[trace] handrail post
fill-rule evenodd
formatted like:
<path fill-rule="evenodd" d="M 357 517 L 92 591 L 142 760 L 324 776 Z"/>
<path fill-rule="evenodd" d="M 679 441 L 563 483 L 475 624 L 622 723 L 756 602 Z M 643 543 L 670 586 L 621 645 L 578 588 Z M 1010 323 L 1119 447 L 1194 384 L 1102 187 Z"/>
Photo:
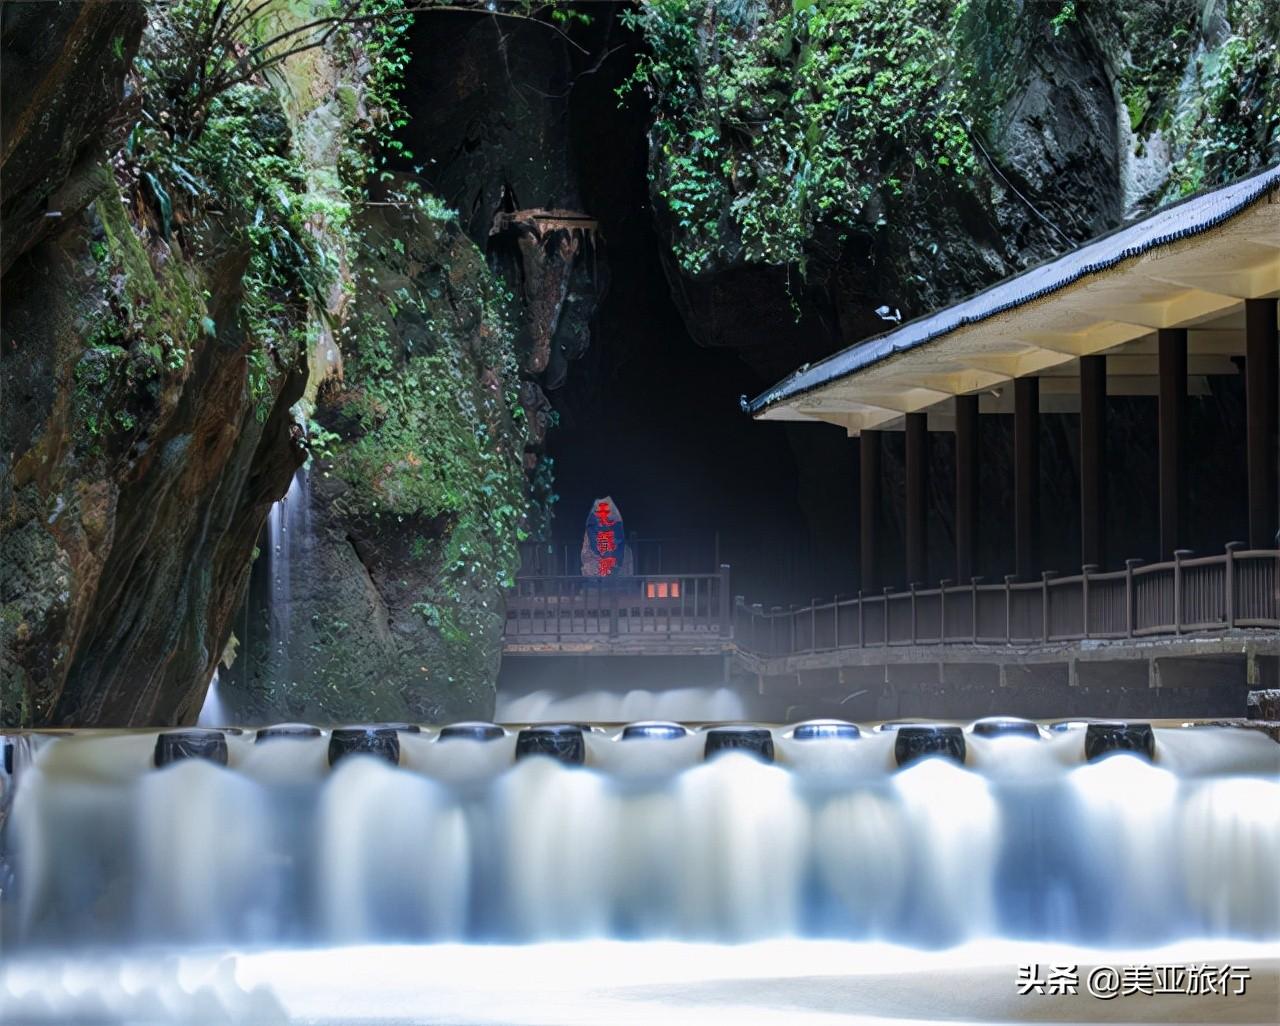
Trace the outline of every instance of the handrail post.
<path fill-rule="evenodd" d="M 1006 645 L 1011 644 L 1012 636 L 1011 624 L 1012 612 L 1012 593 L 1011 586 L 1013 582 L 1017 580 L 1017 575 L 1004 575 L 1005 594 L 1006 616 Z"/>
<path fill-rule="evenodd" d="M 976 645 L 978 641 L 978 587 L 983 578 L 975 576 L 970 579 L 971 597 L 972 643 Z"/>
<path fill-rule="evenodd" d="M 722 639 L 731 636 L 732 632 L 730 606 L 730 564 L 720 564 L 719 570 L 720 588 L 720 632 Z"/>
<path fill-rule="evenodd" d="M 1174 553 L 1174 584 L 1173 589 L 1174 623 L 1175 634 L 1182 634 L 1182 560 L 1194 555 L 1193 550 L 1185 549 L 1177 549 Z"/>
<path fill-rule="evenodd" d="M 618 637 L 619 617 L 619 609 L 618 580 L 611 577 L 603 580 L 605 586 L 609 588 L 610 594 L 610 620 L 609 637 L 614 638 Z"/>
<path fill-rule="evenodd" d="M 840 627 L 839 620 L 840 616 L 839 609 L 839 596 L 837 593 L 833 598 L 833 650 L 839 650 L 840 646 Z"/>
<path fill-rule="evenodd" d="M 866 648 L 865 613 L 865 608 L 863 598 L 863 592 L 860 588 L 857 594 L 859 629 L 859 648 Z"/>
<path fill-rule="evenodd" d="M 1047 644 L 1049 640 L 1050 628 L 1050 602 L 1049 581 L 1057 575 L 1056 571 L 1046 570 L 1041 572 L 1042 582 L 1042 642 Z"/>
<path fill-rule="evenodd" d="M 945 645 L 947 640 L 946 621 L 947 588 L 953 582 L 948 579 L 941 579 L 939 589 L 939 643 Z"/>
<path fill-rule="evenodd" d="M 1225 545 L 1225 599 L 1226 625 L 1228 629 L 1235 628 L 1235 552 L 1243 547 L 1242 543 L 1233 540 Z"/>
<path fill-rule="evenodd" d="M 816 597 L 811 602 L 810 606 L 811 618 L 811 625 L 810 652 L 817 652 L 816 623 Z"/>
<path fill-rule="evenodd" d="M 1084 564 L 1081 571 L 1082 577 L 1082 635 L 1086 640 L 1091 636 L 1090 626 L 1090 574 L 1098 571 L 1100 567 L 1096 564 Z"/>
<path fill-rule="evenodd" d="M 1125 617 L 1126 625 L 1126 637 L 1132 638 L 1134 634 L 1136 613 L 1135 608 L 1136 597 L 1134 583 L 1134 569 L 1144 563 L 1141 559 L 1132 558 L 1125 560 L 1126 576 L 1125 581 L 1126 613 Z"/>
<path fill-rule="evenodd" d="M 914 647 L 918 642 L 918 621 L 917 598 L 917 583 L 913 581 L 909 584 L 910 591 L 911 613 L 910 617 L 911 621 L 911 642 Z"/>

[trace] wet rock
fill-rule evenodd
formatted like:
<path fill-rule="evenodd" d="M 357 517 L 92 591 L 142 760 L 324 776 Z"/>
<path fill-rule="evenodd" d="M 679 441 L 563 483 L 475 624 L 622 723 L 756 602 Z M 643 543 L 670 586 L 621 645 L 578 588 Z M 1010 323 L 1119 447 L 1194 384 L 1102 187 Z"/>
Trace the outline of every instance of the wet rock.
<path fill-rule="evenodd" d="M 902 766 L 921 758 L 938 755 L 963 764 L 967 752 L 962 729 L 956 726 L 903 725 L 896 732 L 894 752 L 897 765 Z"/>
<path fill-rule="evenodd" d="M 393 728 L 380 726 L 335 728 L 331 734 L 327 758 L 331 767 L 342 759 L 352 755 L 365 754 L 381 758 L 394 765 L 398 765 L 400 749 L 397 731 Z"/>
<path fill-rule="evenodd" d="M 154 753 L 154 764 L 158 768 L 186 759 L 203 759 L 225 766 L 228 761 L 228 748 L 224 734 L 219 730 L 190 729 L 161 733 L 157 738 Z"/>
<path fill-rule="evenodd" d="M 6 98 L 0 116 L 0 133 L 5 139 L 2 163 L 3 195 L 0 200 L 0 267 L 5 273 L 21 254 L 71 222 L 93 198 L 92 169 L 114 130 L 123 133 L 117 115 L 125 96 L 125 78 L 144 27 L 145 7 L 141 0 L 82 0 L 63 4 L 34 3 L 5 5 L 3 31 L 4 58 L 0 65 L 0 90 Z"/>
<path fill-rule="evenodd" d="M 505 730 L 496 723 L 478 722 L 466 722 L 447 725 L 441 728 L 437 737 L 438 741 L 460 739 L 485 742 L 499 739 L 505 736 Z"/>
<path fill-rule="evenodd" d="M 1041 736 L 1039 728 L 1035 722 L 1024 719 L 1008 717 L 991 717 L 975 721 L 971 726 L 971 732 L 977 736 L 988 737 L 1021 736 L 1039 740 Z"/>
<path fill-rule="evenodd" d="M 661 721 L 646 721 L 629 724 L 623 728 L 621 740 L 647 739 L 654 740 L 668 740 L 681 738 L 687 736 L 688 730 L 682 725 L 677 723 Z"/>
<path fill-rule="evenodd" d="M 1085 741 L 1085 759 L 1091 761 L 1113 752 L 1127 752 L 1144 756 L 1149 760 L 1154 758 L 1154 735 L 1150 723 L 1105 722 L 1087 724 Z"/>
<path fill-rule="evenodd" d="M 561 725 L 549 725 L 525 728 L 519 732 L 516 745 L 516 759 L 536 755 L 545 755 L 569 765 L 582 764 L 586 758 L 582 727 L 575 725 L 565 724 Z"/>
<path fill-rule="evenodd" d="M 312 725 L 296 723 L 285 723 L 259 729 L 256 734 L 255 743 L 260 743 L 267 740 L 288 738 L 299 739 L 313 738 L 321 736 L 321 730 L 317 727 Z"/>
<path fill-rule="evenodd" d="M 721 727 L 707 730 L 704 751 L 704 758 L 709 759 L 719 754 L 729 751 L 736 751 L 748 753 L 765 762 L 774 762 L 774 746 L 771 731 L 761 728 L 739 727 Z"/>
<path fill-rule="evenodd" d="M 794 729 L 792 735 L 795 740 L 822 740 L 837 739 L 846 740 L 860 738 L 861 730 L 854 724 L 843 721 L 833 720 L 815 720 L 797 725 Z"/>

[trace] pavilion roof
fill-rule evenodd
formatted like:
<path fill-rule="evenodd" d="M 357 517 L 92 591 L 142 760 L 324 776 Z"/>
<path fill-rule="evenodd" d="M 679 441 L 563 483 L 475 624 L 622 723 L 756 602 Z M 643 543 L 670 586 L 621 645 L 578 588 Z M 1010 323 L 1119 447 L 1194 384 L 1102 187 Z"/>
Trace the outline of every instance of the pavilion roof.
<path fill-rule="evenodd" d="M 1274 195 L 1280 186 L 1280 165 L 1165 207 L 947 307 L 850 346 L 815 364 L 806 364 L 743 406 L 756 419 L 817 420 L 841 425 L 851 434 L 899 420 L 905 413 L 932 408 L 956 395 L 983 391 L 1025 374 L 1064 373 L 1059 366 L 1096 352 L 1141 352 L 1141 339 L 1162 327 L 1227 327 L 1232 307 L 1246 299 L 1280 295 L 1280 205 Z M 1204 353 L 1224 354 L 1221 342 Z"/>

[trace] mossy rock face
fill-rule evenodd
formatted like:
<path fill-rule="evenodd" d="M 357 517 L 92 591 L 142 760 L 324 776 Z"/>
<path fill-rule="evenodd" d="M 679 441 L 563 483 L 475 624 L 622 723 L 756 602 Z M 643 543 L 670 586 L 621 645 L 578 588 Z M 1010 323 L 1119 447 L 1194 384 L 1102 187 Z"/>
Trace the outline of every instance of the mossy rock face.
<path fill-rule="evenodd" d="M 926 313 L 1113 228 L 1125 219 L 1190 191 L 1220 183 L 1280 159 L 1280 9 L 1265 0 L 1184 0 L 1015 4 L 986 0 L 963 4 L 894 0 L 705 4 L 670 1 L 639 6 L 628 15 L 648 45 L 636 82 L 655 96 L 649 163 L 651 191 L 677 304 L 697 342 L 740 349 L 771 377 L 884 328 L 872 311 L 883 303 L 909 317 Z"/>
<path fill-rule="evenodd" d="M 373 208 L 363 219 L 355 276 L 355 306 L 344 332 L 344 377 L 321 388 L 316 409 L 305 535 L 290 516 L 288 629 L 280 631 L 280 594 L 271 591 L 274 551 L 258 561 L 240 650 L 219 691 L 241 719 L 298 718 L 326 723 L 367 717 L 441 721 L 491 716 L 504 617 L 503 591 L 514 575 L 517 532 L 525 514 L 524 420 L 519 401 L 514 332 L 503 311 L 508 299 L 452 216 L 423 209 Z"/>
<path fill-rule="evenodd" d="M 289 407 L 302 391 L 303 371 L 278 375 L 265 420 L 247 384 L 246 343 L 232 326 L 219 337 L 205 330 L 212 313 L 201 292 L 234 324 L 238 287 L 222 266 L 198 266 L 169 246 L 150 254 L 134 232 L 110 174 L 102 171 L 102 189 L 82 218 L 20 259 L 2 281 L 5 372 L 19 399 L 0 412 L 7 452 L 17 455 L 0 492 L 4 678 L 0 710 L 5 726 L 175 724 L 193 719 L 243 587 L 259 526 L 301 457 L 290 437 Z"/>
<path fill-rule="evenodd" d="M 45 176 L 27 186 L 38 197 L 76 196 L 24 252 L 7 249 L 0 305 L 6 399 L 0 411 L 4 458 L 0 483 L 0 721 L 5 726 L 60 725 L 91 726 L 166 725 L 193 721 L 247 581 L 249 562 L 261 524 L 301 459 L 289 411 L 306 381 L 302 353 L 276 348 L 276 371 L 255 391 L 248 380 L 254 343 L 242 329 L 247 250 L 234 216 L 157 231 L 156 192 L 99 156 L 103 113 L 68 124 L 66 144 L 85 157 L 58 183 Z M 116 56 L 102 64 L 59 64 L 48 71 L 54 95 L 88 88 L 76 76 L 94 68 L 108 83 Z M 263 98 L 259 123 L 283 146 L 282 115 Z M 6 201 L 17 211 L 29 197 L 5 164 Z M 107 35 L 100 43 L 125 59 L 138 40 Z M 131 4 L 84 4 L 86 24 L 99 6 L 127 13 Z M 38 118 L 40 110 L 13 111 L 7 101 L 5 116 Z"/>
<path fill-rule="evenodd" d="M 61 218 L 47 216 L 51 211 L 72 219 L 92 197 L 84 185 L 96 170 L 124 92 L 124 79 L 138 45 L 145 19 L 143 0 L 82 0 L 76 3 L 8 3 L 4 11 L 4 58 L 0 65 L 0 91 L 4 96 L 0 134 L 5 139 L 0 204 L 0 274 L 8 270 L 17 258 L 59 227 Z"/>

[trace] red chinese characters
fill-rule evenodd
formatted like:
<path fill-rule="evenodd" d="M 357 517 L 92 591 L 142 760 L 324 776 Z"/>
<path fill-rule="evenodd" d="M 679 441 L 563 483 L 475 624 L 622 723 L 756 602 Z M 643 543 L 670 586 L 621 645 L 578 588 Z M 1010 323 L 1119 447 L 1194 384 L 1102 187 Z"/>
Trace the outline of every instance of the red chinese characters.
<path fill-rule="evenodd" d="M 594 499 L 588 509 L 581 551 L 582 575 L 589 577 L 623 576 L 631 574 L 631 556 L 626 547 L 626 536 L 623 518 L 617 506 L 610 497 Z"/>

